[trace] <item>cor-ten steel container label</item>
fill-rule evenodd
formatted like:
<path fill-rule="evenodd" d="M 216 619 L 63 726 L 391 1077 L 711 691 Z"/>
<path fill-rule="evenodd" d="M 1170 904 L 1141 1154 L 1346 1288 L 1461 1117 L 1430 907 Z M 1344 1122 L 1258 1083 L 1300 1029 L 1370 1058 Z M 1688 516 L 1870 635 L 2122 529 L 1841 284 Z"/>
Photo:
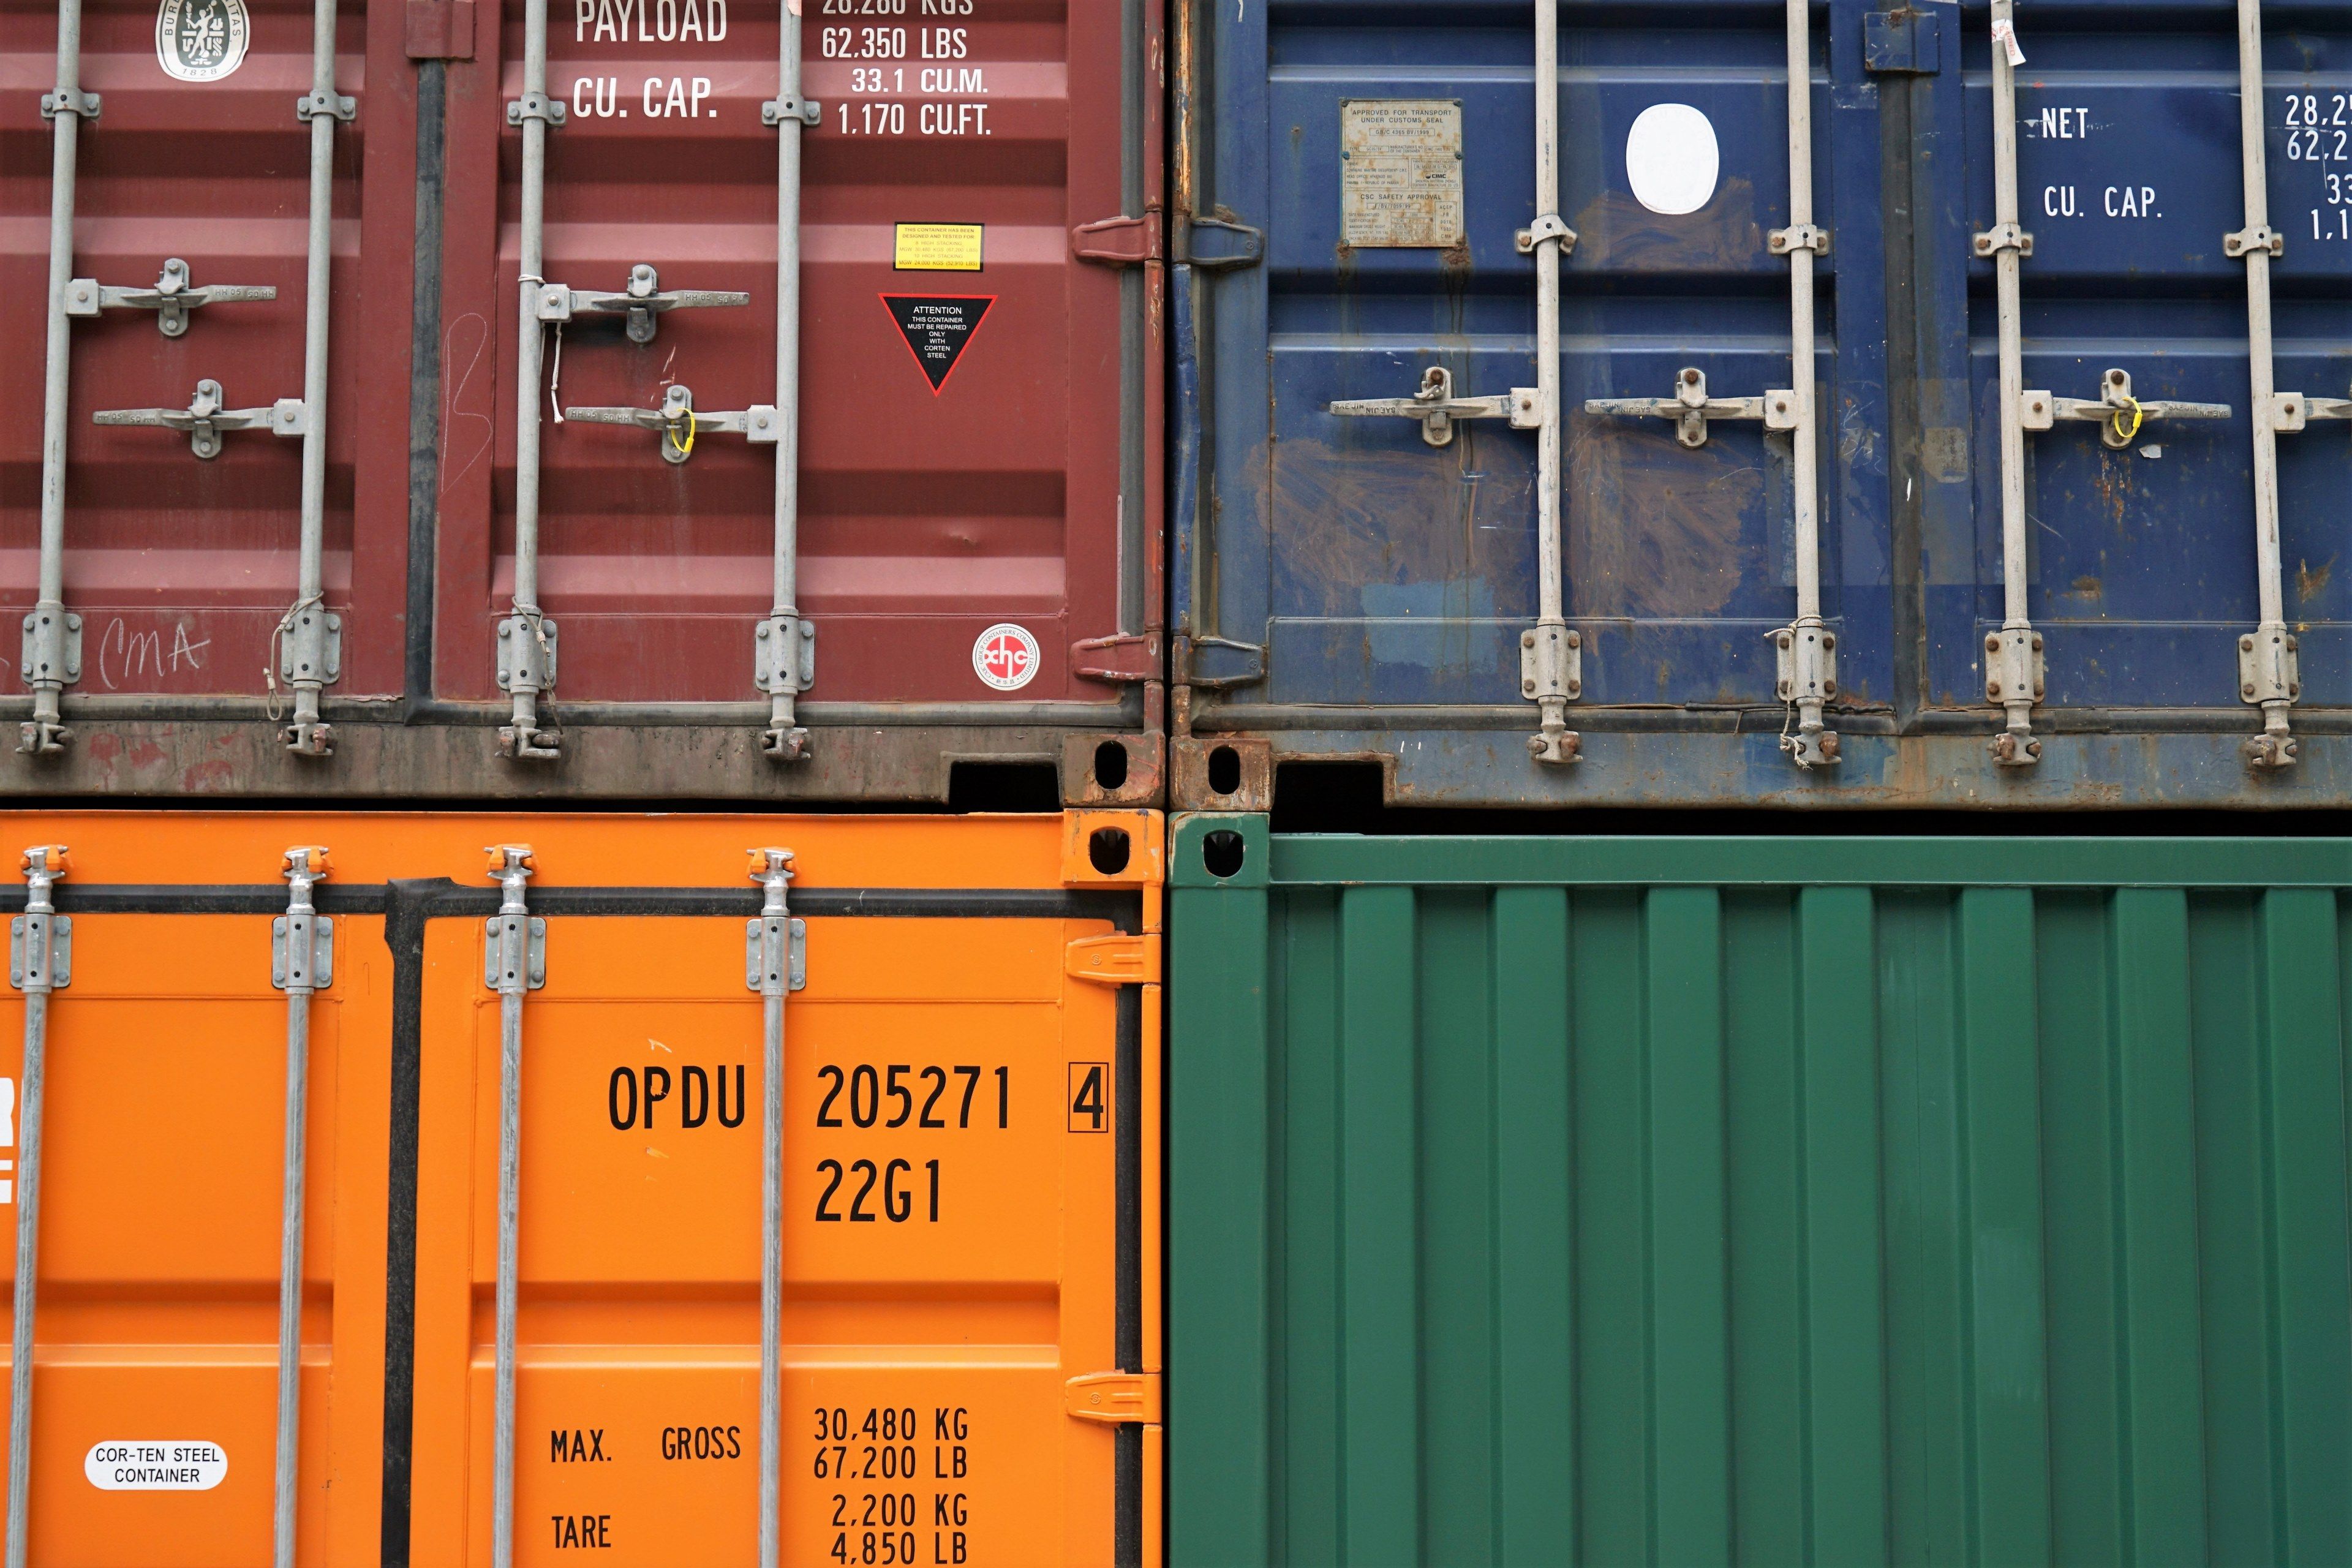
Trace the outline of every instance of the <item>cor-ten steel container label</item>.
<path fill-rule="evenodd" d="M 1343 243 L 1351 247 L 1455 247 L 1465 243 L 1461 103 L 1454 100 L 1343 100 L 1340 172 Z"/>

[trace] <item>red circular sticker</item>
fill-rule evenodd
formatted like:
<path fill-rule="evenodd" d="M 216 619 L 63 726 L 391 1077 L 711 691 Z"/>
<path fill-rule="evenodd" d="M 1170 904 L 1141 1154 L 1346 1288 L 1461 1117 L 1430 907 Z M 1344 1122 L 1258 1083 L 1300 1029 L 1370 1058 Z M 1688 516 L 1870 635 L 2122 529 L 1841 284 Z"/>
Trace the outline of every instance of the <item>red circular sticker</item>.
<path fill-rule="evenodd" d="M 973 668 L 982 680 L 997 690 L 1013 690 L 1024 687 L 1034 679 L 1040 662 L 1040 647 L 1034 637 L 1024 627 L 1010 623 L 1001 623 L 985 629 L 975 641 L 972 655 Z"/>

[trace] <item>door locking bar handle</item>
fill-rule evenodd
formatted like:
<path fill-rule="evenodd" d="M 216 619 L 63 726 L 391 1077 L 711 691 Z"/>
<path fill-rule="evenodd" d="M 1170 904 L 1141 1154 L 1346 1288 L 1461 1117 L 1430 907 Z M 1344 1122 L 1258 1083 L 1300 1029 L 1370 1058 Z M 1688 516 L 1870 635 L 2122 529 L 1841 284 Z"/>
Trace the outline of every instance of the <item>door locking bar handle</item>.
<path fill-rule="evenodd" d="M 626 334 L 633 342 L 648 343 L 656 337 L 656 316 L 670 310 L 747 306 L 751 298 L 748 292 L 726 290 L 661 290 L 656 268 L 639 263 L 632 268 L 629 279 L 622 292 L 576 290 L 559 283 L 541 284 L 535 309 L 540 321 L 563 322 L 582 314 L 624 314 L 627 317 Z"/>
<path fill-rule="evenodd" d="M 667 388 L 662 405 L 655 408 L 612 406 L 566 407 L 563 411 L 565 421 L 635 426 L 662 432 L 660 453 L 665 461 L 681 465 L 689 459 L 698 436 L 706 434 L 740 434 L 751 444 L 775 444 L 779 425 L 774 406 L 755 405 L 746 410 L 718 412 L 696 410 L 690 388 L 679 384 Z"/>
<path fill-rule="evenodd" d="M 1507 396 L 1455 397 L 1451 370 L 1433 365 L 1425 370 L 1421 389 L 1410 398 L 1339 400 L 1328 405 L 1328 413 L 1341 416 L 1394 416 L 1421 420 L 1424 442 L 1435 447 L 1452 443 L 1455 420 L 1507 417 L 1513 428 L 1539 429 L 1543 424 L 1538 389 L 1514 387 Z"/>
<path fill-rule="evenodd" d="M 92 279 L 73 279 L 68 283 L 64 299 L 65 314 L 70 317 L 95 318 L 107 309 L 138 309 L 156 310 L 158 330 L 167 338 L 184 336 L 189 323 L 188 311 L 209 304 L 273 300 L 278 292 L 274 286 L 226 285 L 193 285 L 187 262 L 173 257 L 166 260 L 155 286 L 143 288 L 104 285 Z"/>
<path fill-rule="evenodd" d="M 2130 374 L 2113 367 L 2103 374 L 2100 397 L 2095 400 L 2058 397 L 2043 390 L 2028 390 L 2021 395 L 2020 416 L 2024 430 L 2047 432 L 2059 421 L 2098 423 L 2103 443 L 2112 449 L 2126 449 L 2146 421 L 2158 419 L 2228 419 L 2233 412 L 2230 405 L 2167 401 L 2140 401 L 2133 395 Z"/>
<path fill-rule="evenodd" d="M 1694 450 L 1707 444 L 1709 422 L 1718 420 L 1760 421 L 1770 430 L 1793 430 L 1798 427 L 1799 415 L 1794 390 L 1772 390 L 1760 396 L 1722 398 L 1709 395 L 1704 373 L 1696 367 L 1685 367 L 1677 373 L 1675 396 L 1662 399 L 1590 399 L 1583 405 L 1587 413 L 1614 416 L 1653 416 L 1677 420 L 1676 438 L 1680 444 Z"/>
<path fill-rule="evenodd" d="M 309 431 L 308 407 L 299 398 L 280 398 L 268 407 L 226 408 L 219 382 L 207 378 L 199 381 L 190 405 L 184 409 L 139 408 L 94 411 L 93 424 L 109 426 L 160 426 L 189 434 L 194 457 L 207 461 L 220 455 L 225 432 L 262 427 L 281 437 L 300 437 Z"/>
<path fill-rule="evenodd" d="M 2276 393 L 2272 399 L 2272 428 L 2278 433 L 2300 433 L 2314 420 L 2352 420 L 2352 398 L 2308 397 L 2297 393 Z"/>

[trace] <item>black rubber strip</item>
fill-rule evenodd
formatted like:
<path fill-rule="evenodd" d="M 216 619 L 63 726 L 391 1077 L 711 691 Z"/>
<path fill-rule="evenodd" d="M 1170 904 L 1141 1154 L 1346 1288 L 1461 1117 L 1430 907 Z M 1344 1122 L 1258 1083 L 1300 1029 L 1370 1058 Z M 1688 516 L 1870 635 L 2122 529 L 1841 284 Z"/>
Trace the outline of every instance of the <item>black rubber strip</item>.
<path fill-rule="evenodd" d="M 436 59 L 418 62 L 415 240 L 412 290 L 407 551 L 404 638 L 403 719 L 414 721 L 433 699 L 440 455 L 441 351 L 446 63 Z"/>
<path fill-rule="evenodd" d="M 387 889 L 384 937 L 393 957 L 383 1413 L 382 1445 L 380 1560 L 384 1568 L 407 1568 L 410 1562 L 417 1193 L 425 929 L 435 898 L 455 885 L 442 881 L 394 881 Z"/>

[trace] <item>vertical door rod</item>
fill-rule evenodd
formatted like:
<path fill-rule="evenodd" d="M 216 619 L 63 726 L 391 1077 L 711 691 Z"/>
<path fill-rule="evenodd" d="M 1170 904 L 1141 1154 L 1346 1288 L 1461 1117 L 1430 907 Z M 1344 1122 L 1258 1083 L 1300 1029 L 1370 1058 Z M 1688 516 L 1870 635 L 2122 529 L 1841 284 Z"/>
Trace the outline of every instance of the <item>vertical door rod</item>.
<path fill-rule="evenodd" d="M 2030 766 L 2038 761 L 2042 745 L 2032 734 L 2032 711 L 2045 689 L 2042 637 L 2032 628 L 2028 613 L 2027 533 L 2024 459 L 2024 395 L 2021 350 L 2021 259 L 2032 252 L 2032 237 L 2021 226 L 2018 193 L 2015 67 L 2024 59 L 2014 31 L 2013 0 L 1991 0 L 1995 227 L 1973 237 L 1975 253 L 1995 263 L 1997 297 L 2004 620 L 2000 632 L 1986 636 L 1986 699 L 2004 710 L 2006 729 L 1992 742 L 1993 756 L 2003 766 Z"/>
<path fill-rule="evenodd" d="M 1810 26 L 1808 0 L 1786 0 L 1787 124 L 1790 174 L 1790 226 L 1768 237 L 1771 251 L 1789 256 L 1791 268 L 1791 362 L 1795 425 L 1792 432 L 1796 616 L 1791 626 L 1773 634 L 1780 673 L 1779 696 L 1797 708 L 1797 733 L 1782 736 L 1782 747 L 1801 768 L 1837 763 L 1839 738 L 1823 725 L 1823 704 L 1836 693 L 1834 638 L 1822 618 L 1815 346 L 1815 260 L 1828 250 L 1829 236 L 1813 222 Z"/>
<path fill-rule="evenodd" d="M 1537 627 L 1522 636 L 1522 694 L 1538 700 L 1539 731 L 1527 740 L 1529 753 L 1538 763 L 1565 764 L 1576 762 L 1580 738 L 1566 727 L 1565 706 L 1580 692 L 1580 637 L 1564 622 L 1559 384 L 1559 262 L 1568 227 L 1559 215 L 1558 0 L 1537 0 L 1535 10 L 1535 221 L 1525 238 L 1537 268 L 1537 332 L 1538 614 Z"/>
<path fill-rule="evenodd" d="M 781 1312 L 782 1273 L 782 1173 L 785 997 L 804 983 L 800 922 L 790 918 L 786 901 L 793 856 L 789 849 L 770 847 L 752 850 L 751 875 L 764 889 L 762 910 L 747 927 L 747 983 L 763 1002 L 763 1077 L 761 1361 L 759 1421 L 759 1568 L 776 1568 L 780 1561 L 781 1407 Z"/>
<path fill-rule="evenodd" d="M 60 714 L 61 689 L 79 678 L 80 618 L 68 613 L 62 602 L 65 476 L 70 337 L 66 299 L 71 281 L 79 131 L 82 120 L 98 117 L 100 99 L 79 87 L 81 0 L 58 0 L 56 90 L 41 99 L 41 114 L 54 125 L 41 473 L 38 583 L 36 606 L 24 619 L 21 677 L 33 690 L 34 714 L 22 725 L 19 751 L 30 754 L 59 753 L 70 739 Z"/>
<path fill-rule="evenodd" d="M 545 138 L 548 127 L 564 123 L 565 107 L 547 95 L 547 0 L 525 0 L 524 91 L 507 106 L 507 118 L 521 135 L 515 506 L 516 543 L 511 612 L 497 628 L 499 679 L 511 698 L 511 722 L 499 731 L 501 751 L 520 761 L 552 761 L 560 755 L 560 735 L 541 726 L 537 700 L 556 682 L 556 624 L 542 616 L 538 604 L 538 574 L 541 421 L 540 406 L 544 341 L 540 305 L 543 285 Z"/>
<path fill-rule="evenodd" d="M 519 1188 L 523 1003 L 527 992 L 543 987 L 545 973 L 545 921 L 529 915 L 524 891 L 534 868 L 530 847 L 523 844 L 490 847 L 489 874 L 502 888 L 501 908 L 486 924 L 485 982 L 500 997 L 500 1108 L 495 1323 L 492 1549 L 494 1568 L 511 1568 L 513 1560 L 516 1347 L 519 1239 Z"/>
<path fill-rule="evenodd" d="M 297 120 L 309 125 L 310 133 L 304 341 L 304 377 L 298 585 L 296 600 L 282 616 L 272 642 L 275 658 L 264 672 L 272 692 L 281 679 L 294 691 L 294 711 L 280 738 L 291 752 L 320 757 L 332 752 L 331 730 L 320 717 L 320 689 L 340 678 L 341 620 L 323 607 L 323 519 L 325 497 L 334 126 L 354 118 L 356 103 L 335 90 L 337 0 L 314 0 L 311 91 L 297 101 Z"/>
<path fill-rule="evenodd" d="M 312 900 L 313 887 L 327 875 L 327 851 L 321 847 L 298 847 L 286 851 L 282 871 L 289 884 L 288 913 L 273 921 L 273 984 L 287 994 L 287 1069 L 284 1110 L 273 1563 L 276 1568 L 295 1568 L 299 1465 L 300 1358 L 306 1206 L 308 1079 L 311 997 L 332 982 L 333 920 L 317 914 Z"/>
<path fill-rule="evenodd" d="M 812 683 L 814 626 L 801 619 L 797 607 L 797 566 L 802 131 L 818 121 L 820 106 L 802 97 L 802 22 L 799 4 L 786 4 L 780 16 L 779 97 L 762 105 L 762 122 L 778 131 L 778 184 L 772 609 L 755 631 L 755 682 L 771 699 L 771 721 L 761 740 L 766 755 L 779 763 L 799 761 L 806 754 L 807 732 L 796 721 L 795 698 Z"/>
<path fill-rule="evenodd" d="M 69 984 L 71 919 L 55 914 L 51 895 L 54 883 L 66 875 L 66 847 L 52 844 L 27 848 L 21 865 L 29 885 L 25 913 L 11 920 L 11 982 L 23 994 L 25 1009 L 16 1131 L 16 1229 L 13 1309 L 5 1568 L 25 1568 L 30 1528 L 29 1488 L 42 1142 L 47 1028 L 50 994 Z"/>

